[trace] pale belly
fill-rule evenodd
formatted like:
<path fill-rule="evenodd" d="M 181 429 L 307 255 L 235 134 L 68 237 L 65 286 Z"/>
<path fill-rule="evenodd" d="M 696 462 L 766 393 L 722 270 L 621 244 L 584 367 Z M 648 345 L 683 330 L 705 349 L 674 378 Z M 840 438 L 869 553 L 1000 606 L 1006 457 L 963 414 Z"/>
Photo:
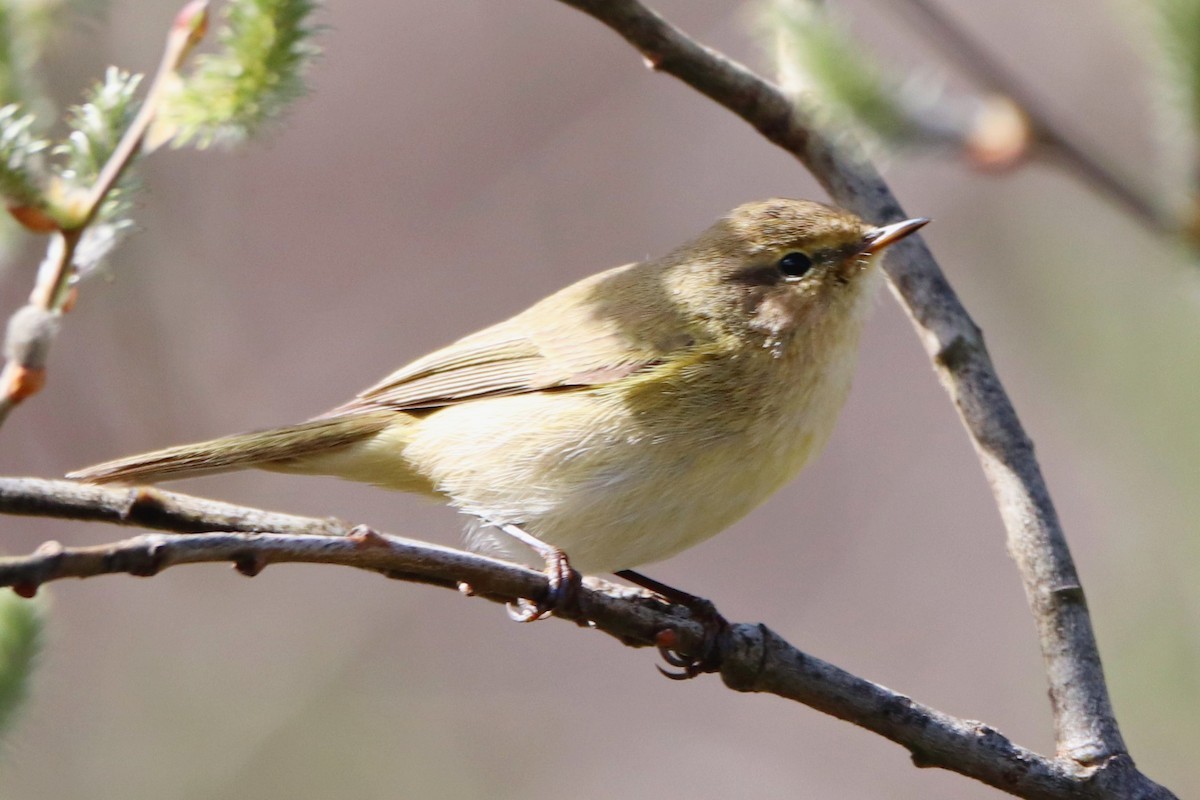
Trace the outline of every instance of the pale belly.
<path fill-rule="evenodd" d="M 845 392 L 843 388 L 782 412 L 761 413 L 736 430 L 672 416 L 664 419 L 633 419 L 621 404 L 586 393 L 529 394 L 446 407 L 403 432 L 403 453 L 454 506 L 480 520 L 468 528 L 471 548 L 533 563 L 529 550 L 485 523 L 511 523 L 566 552 L 576 568 L 585 573 L 612 572 L 667 558 L 716 534 L 746 514 L 794 476 L 824 442 Z"/>

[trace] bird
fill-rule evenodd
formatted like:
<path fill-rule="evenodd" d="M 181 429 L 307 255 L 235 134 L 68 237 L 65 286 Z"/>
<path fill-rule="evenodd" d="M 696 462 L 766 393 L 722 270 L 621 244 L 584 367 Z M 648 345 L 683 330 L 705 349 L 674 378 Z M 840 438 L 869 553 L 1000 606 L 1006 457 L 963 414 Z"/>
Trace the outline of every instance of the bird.
<path fill-rule="evenodd" d="M 343 404 L 298 424 L 177 446 L 102 463 L 67 475 L 91 483 L 145 484 L 246 468 L 332 476 L 439 498 L 468 516 L 466 540 L 471 550 L 529 563 L 533 552 L 545 560 L 553 585 L 572 571 L 637 575 L 632 568 L 667 558 L 727 528 L 795 476 L 828 439 L 849 390 L 862 326 L 882 276 L 878 264 L 885 249 L 923 227 L 925 217 L 874 226 L 851 212 L 815 201 L 774 198 L 740 205 L 696 237 L 661 256 L 599 272 L 561 289 L 521 312 L 403 366 Z"/>

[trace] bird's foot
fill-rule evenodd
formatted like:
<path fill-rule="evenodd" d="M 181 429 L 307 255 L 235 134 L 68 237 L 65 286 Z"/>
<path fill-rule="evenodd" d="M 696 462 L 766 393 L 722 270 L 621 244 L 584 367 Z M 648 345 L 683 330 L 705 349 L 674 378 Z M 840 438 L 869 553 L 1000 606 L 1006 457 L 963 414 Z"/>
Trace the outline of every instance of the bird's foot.
<path fill-rule="evenodd" d="M 664 661 L 673 669 L 657 667 L 664 676 L 673 680 L 685 680 L 693 678 L 700 674 L 719 671 L 722 657 L 722 641 L 730 627 L 729 623 L 718 611 L 711 601 L 675 588 L 630 570 L 623 570 L 614 574 L 654 593 L 671 603 L 686 608 L 693 619 L 704 627 L 704 636 L 697 652 L 679 650 L 678 635 L 674 629 L 665 629 L 657 635 L 657 648 Z"/>
<path fill-rule="evenodd" d="M 571 607 L 576 603 L 582 580 L 580 573 L 572 568 L 565 552 L 543 542 L 515 525 L 508 524 L 499 526 L 501 530 L 534 549 L 545 562 L 545 572 L 548 583 L 547 592 L 540 598 L 522 598 L 507 604 L 508 615 L 516 622 L 531 622 L 543 619 L 554 613 Z"/>

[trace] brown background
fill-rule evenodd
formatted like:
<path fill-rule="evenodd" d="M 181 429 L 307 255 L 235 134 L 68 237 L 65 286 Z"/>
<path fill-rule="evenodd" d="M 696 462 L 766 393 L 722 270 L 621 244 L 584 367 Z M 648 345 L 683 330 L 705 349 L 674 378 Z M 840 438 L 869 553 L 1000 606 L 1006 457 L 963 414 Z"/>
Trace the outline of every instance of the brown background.
<path fill-rule="evenodd" d="M 740 202 L 772 195 L 822 196 L 803 170 L 730 115 L 667 77 L 652 74 L 608 30 L 551 0 L 332 3 L 311 94 L 271 136 L 236 153 L 158 153 L 147 164 L 137 234 L 113 261 L 110 279 L 90 282 L 54 350 L 50 386 L 0 431 L 0 472 L 52 476 L 94 461 L 195 438 L 298 420 L 335 404 L 408 359 L 513 312 L 553 289 L 601 268 L 665 251 Z M 484 798 L 641 797 L 988 798 L 999 793 L 944 772 L 914 769 L 900 747 L 798 705 L 726 691 L 714 677 L 673 685 L 654 673 L 654 656 L 556 622 L 518 627 L 487 603 L 336 568 L 278 566 L 249 581 L 223 565 L 174 569 L 152 580 L 110 577 L 53 586 L 53 619 L 32 705 L 6 747 L 0 790 L 10 798 Z M 1082 571 L 1126 737 L 1146 771 L 1184 793 L 1200 779 L 1200 633 L 1196 270 L 1179 253 L 1049 166 L 996 178 L 926 157 L 893 160 L 887 173 L 910 212 L 935 218 L 925 234 L 978 322 L 1035 442 Z M 885 295 L 870 325 L 854 391 L 828 450 L 803 477 L 729 532 L 649 572 L 714 599 L 731 619 L 764 621 L 805 649 L 947 712 L 988 722 L 1027 747 L 1051 749 L 1051 724 L 1033 629 L 996 513 L 967 439 L 899 307 Z M 1057 114 L 1151 187 L 1155 137 L 1138 30 L 1109 3 L 945 2 L 1050 101 Z M 334 481 L 245 473 L 179 485 L 182 490 L 300 513 L 328 515 L 454 544 L 461 520 L 436 505 Z M 64 98 L 108 62 L 150 70 L 174 8 L 159 0 L 127 0 L 63 41 L 53 80 Z M 662 0 L 660 10 L 706 41 L 761 66 L 742 6 L 711 0 Z M 902 65 L 936 62 L 888 3 L 849 2 L 863 44 Z M 0 518 L 4 550 L 24 553 L 46 538 L 89 544 L 124 535 L 117 528 Z M 30 287 L 35 249 L 3 275 L 3 309 L 15 308 Z"/>

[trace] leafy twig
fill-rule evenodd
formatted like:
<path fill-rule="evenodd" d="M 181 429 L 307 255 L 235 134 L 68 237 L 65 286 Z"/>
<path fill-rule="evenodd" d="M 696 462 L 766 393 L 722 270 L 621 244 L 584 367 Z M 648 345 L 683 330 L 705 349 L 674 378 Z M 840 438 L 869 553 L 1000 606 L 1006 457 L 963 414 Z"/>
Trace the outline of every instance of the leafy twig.
<path fill-rule="evenodd" d="M 207 3 L 203 0 L 194 0 L 179 12 L 170 32 L 158 73 L 138 111 L 115 145 L 86 195 L 78 200 L 71 197 L 68 182 L 59 182 L 68 194 L 37 206 L 46 213 L 27 213 L 26 217 L 54 230 L 46 259 L 41 268 L 28 305 L 13 315 L 6 339 L 6 363 L 0 374 L 0 425 L 18 404 L 41 389 L 45 381 L 46 357 L 59 328 L 58 319 L 70 307 L 73 282 L 76 276 L 77 253 L 86 230 L 93 224 L 107 199 L 140 150 L 145 135 L 156 114 L 165 86 L 206 29 Z M 117 75 L 115 81 L 124 87 L 114 97 L 127 103 L 136 81 Z"/>

